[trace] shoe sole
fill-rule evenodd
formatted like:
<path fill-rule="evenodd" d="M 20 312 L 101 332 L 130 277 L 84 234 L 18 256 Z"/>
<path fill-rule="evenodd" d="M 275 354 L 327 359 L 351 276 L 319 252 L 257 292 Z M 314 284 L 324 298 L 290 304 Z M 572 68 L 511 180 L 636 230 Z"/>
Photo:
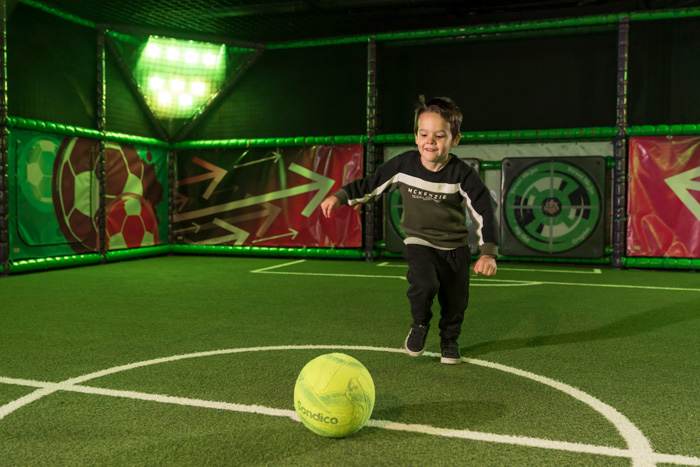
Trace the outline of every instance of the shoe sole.
<path fill-rule="evenodd" d="M 441 363 L 446 364 L 454 365 L 456 364 L 460 364 L 462 361 L 462 359 L 449 358 L 445 357 L 441 357 Z"/>
<path fill-rule="evenodd" d="M 407 347 L 408 337 L 407 337 L 404 344 L 404 349 L 407 354 L 412 357 L 417 357 L 421 355 L 422 355 L 425 350 L 425 348 L 417 352 L 412 351 Z"/>

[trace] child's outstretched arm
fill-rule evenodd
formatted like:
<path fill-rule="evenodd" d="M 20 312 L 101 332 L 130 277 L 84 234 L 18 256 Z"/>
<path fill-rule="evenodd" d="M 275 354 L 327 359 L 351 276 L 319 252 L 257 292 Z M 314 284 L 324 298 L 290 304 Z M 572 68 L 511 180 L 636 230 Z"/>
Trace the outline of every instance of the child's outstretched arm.
<path fill-rule="evenodd" d="M 326 218 L 330 218 L 331 212 L 339 208 L 341 204 L 337 197 L 332 195 L 324 200 L 321 204 L 321 209 L 323 214 Z"/>
<path fill-rule="evenodd" d="M 477 261 L 473 269 L 476 274 L 483 274 L 487 276 L 492 276 L 496 274 L 497 270 L 496 260 L 495 256 L 489 255 L 482 255 Z"/>

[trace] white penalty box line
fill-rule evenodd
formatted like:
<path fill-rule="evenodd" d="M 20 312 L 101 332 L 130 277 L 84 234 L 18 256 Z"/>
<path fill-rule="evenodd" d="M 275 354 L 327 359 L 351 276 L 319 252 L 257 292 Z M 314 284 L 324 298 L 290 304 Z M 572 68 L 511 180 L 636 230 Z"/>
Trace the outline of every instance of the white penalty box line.
<path fill-rule="evenodd" d="M 605 446 L 512 435 L 505 435 L 468 430 L 448 429 L 419 424 L 409 424 L 384 420 L 369 419 L 367 423 L 367 427 L 396 431 L 503 444 L 605 456 L 635 459 L 635 454 L 632 450 Z M 51 393 L 61 391 L 92 395 L 96 395 L 210 409 L 288 418 L 296 422 L 300 422 L 298 414 L 293 410 L 271 408 L 266 406 L 241 404 L 218 401 L 212 401 L 133 391 L 102 388 L 64 382 L 56 383 L 14 378 L 0 377 L 0 383 L 38 388 Z M 653 452 L 648 454 L 653 458 L 647 460 L 652 463 L 667 463 L 690 466 L 700 466 L 700 458 Z"/>
<path fill-rule="evenodd" d="M 471 277 L 472 285 L 477 286 L 498 286 L 502 287 L 513 286 L 528 286 L 551 285 L 586 287 L 615 288 L 680 292 L 693 292 L 700 293 L 700 288 L 669 287 L 623 284 L 588 283 L 532 280 L 521 280 L 479 277 Z M 306 262 L 306 260 L 297 260 L 254 270 L 250 273 L 303 276 L 355 278 L 407 280 L 405 275 L 395 275 L 355 274 L 308 272 L 294 271 L 279 271 L 278 269 L 289 267 Z M 584 274 L 602 274 L 598 268 L 591 271 L 555 270 L 524 269 L 517 268 L 506 270 L 513 271 L 546 272 Z M 389 263 L 381 263 L 376 266 L 382 267 L 393 266 Z M 395 265 L 400 266 L 405 268 L 405 265 Z"/>

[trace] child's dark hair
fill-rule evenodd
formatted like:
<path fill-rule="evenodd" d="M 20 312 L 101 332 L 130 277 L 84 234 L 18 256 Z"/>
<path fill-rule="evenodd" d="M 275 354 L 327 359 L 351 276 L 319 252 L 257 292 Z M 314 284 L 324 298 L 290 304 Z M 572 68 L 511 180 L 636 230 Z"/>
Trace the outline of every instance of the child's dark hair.
<path fill-rule="evenodd" d="M 426 102 L 424 96 L 420 94 L 419 101 L 414 112 L 414 134 L 417 134 L 420 115 L 427 112 L 439 114 L 449 125 L 451 134 L 453 138 L 460 133 L 460 129 L 463 117 L 461 111 L 455 103 L 450 98 L 444 97 L 439 97 L 433 98 Z"/>

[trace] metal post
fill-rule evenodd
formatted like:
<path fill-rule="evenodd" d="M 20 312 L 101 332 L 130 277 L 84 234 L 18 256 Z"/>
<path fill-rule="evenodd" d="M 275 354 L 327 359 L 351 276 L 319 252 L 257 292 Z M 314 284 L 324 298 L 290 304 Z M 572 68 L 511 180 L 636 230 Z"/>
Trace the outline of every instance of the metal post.
<path fill-rule="evenodd" d="M 97 57 L 96 96 L 97 100 L 96 105 L 96 123 L 97 129 L 102 135 L 98 143 L 97 158 L 95 165 L 99 190 L 98 227 L 98 248 L 103 257 L 103 262 L 106 261 L 106 186 L 105 153 L 106 143 L 105 139 L 106 125 L 106 79 L 105 30 L 101 28 L 97 33 Z"/>
<path fill-rule="evenodd" d="M 620 20 L 618 32 L 618 56 L 617 81 L 616 125 L 619 129 L 614 141 L 614 157 L 615 163 L 613 183 L 613 217 L 612 230 L 613 264 L 615 268 L 619 269 L 623 268 L 623 258 L 625 254 L 626 239 L 627 201 L 627 130 L 628 65 L 629 57 L 629 17 L 625 17 Z"/>
<path fill-rule="evenodd" d="M 377 97 L 376 76 L 377 72 L 376 67 L 376 39 L 371 36 L 368 40 L 367 83 L 367 130 L 368 142 L 366 146 L 366 165 L 365 175 L 373 173 L 376 169 L 377 157 L 378 149 L 373 140 L 377 130 L 376 97 Z M 378 213 L 378 203 L 369 203 L 364 206 L 364 250 L 366 261 L 373 261 Z"/>
<path fill-rule="evenodd" d="M 168 224 L 167 242 L 170 246 L 174 244 L 174 238 L 173 229 L 175 209 L 174 208 L 174 188 L 177 180 L 176 175 L 176 166 L 175 162 L 176 152 L 170 149 L 168 152 L 168 209 L 167 226 Z"/>
<path fill-rule="evenodd" d="M 9 272 L 9 254 L 10 250 L 9 241 L 9 175 L 8 136 L 7 125 L 8 121 L 7 100 L 7 72 L 6 64 L 7 60 L 6 45 L 6 0 L 0 0 L 0 276 L 6 276 Z"/>

